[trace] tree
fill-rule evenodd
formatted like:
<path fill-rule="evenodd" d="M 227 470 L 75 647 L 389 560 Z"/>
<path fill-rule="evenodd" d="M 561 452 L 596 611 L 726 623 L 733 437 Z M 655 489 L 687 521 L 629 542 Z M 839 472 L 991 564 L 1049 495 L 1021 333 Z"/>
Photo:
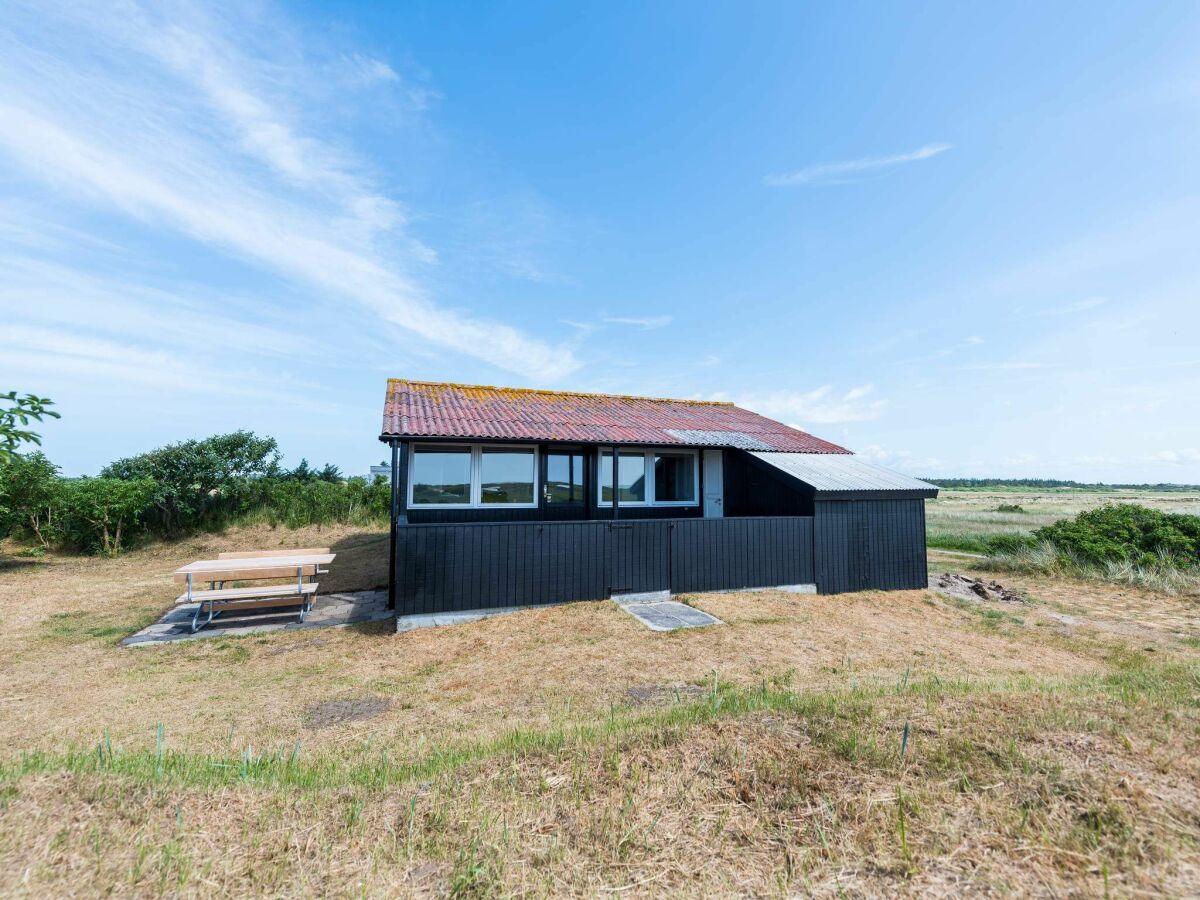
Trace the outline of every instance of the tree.
<path fill-rule="evenodd" d="M 313 480 L 317 477 L 316 471 L 311 467 L 306 458 L 302 458 L 299 464 L 289 472 L 286 473 L 285 478 L 298 481 L 305 482 Z"/>
<path fill-rule="evenodd" d="M 247 478 L 273 475 L 278 472 L 279 453 L 276 441 L 269 437 L 259 437 L 247 430 L 171 444 L 148 453 L 115 461 L 101 471 L 101 477 L 131 480 L 149 478 L 158 483 L 154 502 L 168 536 L 177 536 L 188 526 L 197 525 L 211 497 Z"/>
<path fill-rule="evenodd" d="M 65 490 L 63 504 L 77 531 L 76 538 L 85 546 L 97 549 L 105 555 L 114 555 L 120 552 L 123 538 L 129 528 L 137 524 L 153 502 L 159 486 L 151 479 L 84 478 L 76 481 L 63 482 Z"/>
<path fill-rule="evenodd" d="M 317 469 L 310 465 L 306 458 L 302 458 L 299 464 L 293 469 L 284 473 L 282 477 L 286 480 L 291 480 L 303 482 L 320 481 L 335 483 L 341 482 L 343 478 L 341 471 L 337 466 L 331 463 L 325 464 L 323 468 Z"/>
<path fill-rule="evenodd" d="M 0 464 L 6 463 L 16 455 L 17 448 L 23 443 L 41 444 L 40 435 L 23 427 L 34 421 L 43 421 L 45 417 L 60 418 L 60 414 L 47 408 L 53 404 L 52 400 L 28 394 L 19 398 L 15 390 L 0 395 L 0 401 L 13 405 L 0 407 Z"/>
<path fill-rule="evenodd" d="M 53 511 L 61 495 L 61 482 L 58 468 L 39 451 L 26 456 L 13 455 L 6 464 L 0 465 L 0 507 L 4 508 L 11 524 L 29 529 L 43 547 L 49 547 L 52 535 Z"/>

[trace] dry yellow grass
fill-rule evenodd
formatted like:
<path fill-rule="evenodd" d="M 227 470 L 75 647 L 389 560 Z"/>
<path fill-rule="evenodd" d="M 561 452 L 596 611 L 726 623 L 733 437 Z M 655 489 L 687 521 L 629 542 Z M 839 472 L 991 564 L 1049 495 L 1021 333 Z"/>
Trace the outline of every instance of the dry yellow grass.
<path fill-rule="evenodd" d="M 1039 603 L 994 613 L 919 591 L 818 597 L 765 592 L 690 597 L 729 626 L 664 634 L 650 632 L 610 603 L 579 603 L 398 636 L 378 626 L 225 638 L 127 650 L 115 642 L 170 603 L 175 565 L 223 550 L 332 543 L 340 556 L 326 582 L 333 591 L 380 586 L 386 566 L 386 535 L 343 529 L 272 531 L 262 527 L 155 547 L 114 560 L 59 558 L 0 568 L 0 763 L 0 893 L 141 895 L 147 893 L 313 895 L 502 894 L 843 894 L 999 892 L 1084 893 L 1155 891 L 1185 895 L 1199 890 L 1200 779 L 1194 608 L 1143 592 L 1020 580 Z M 279 782 L 235 768 L 249 747 L 251 756 L 296 754 L 299 775 Z M 91 748 L 106 742 L 145 763 L 96 766 Z M 168 759 L 155 770 L 156 727 L 161 723 Z M 329 701 L 345 701 L 329 717 L 310 710 Z M 1145 624 L 1131 631 L 1113 627 L 1133 614 Z M 368 716 L 337 724 L 345 709 Z"/>

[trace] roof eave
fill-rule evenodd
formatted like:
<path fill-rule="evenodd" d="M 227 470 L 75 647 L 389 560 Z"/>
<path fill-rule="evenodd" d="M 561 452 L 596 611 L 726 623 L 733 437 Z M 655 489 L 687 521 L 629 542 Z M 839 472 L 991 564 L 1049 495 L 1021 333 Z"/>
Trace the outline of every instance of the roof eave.
<path fill-rule="evenodd" d="M 901 499 L 935 499 L 938 495 L 938 489 L 916 489 L 908 490 L 902 489 L 880 490 L 829 490 L 813 489 L 817 499 L 838 500 L 846 500 L 869 499 L 878 500 Z"/>

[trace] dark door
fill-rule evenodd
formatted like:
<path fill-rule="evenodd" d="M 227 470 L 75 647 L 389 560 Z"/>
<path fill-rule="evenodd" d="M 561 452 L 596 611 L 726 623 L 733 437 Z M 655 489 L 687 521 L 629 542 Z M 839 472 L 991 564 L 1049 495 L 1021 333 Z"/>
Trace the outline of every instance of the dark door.
<path fill-rule="evenodd" d="M 611 594 L 634 593 L 668 590 L 670 586 L 670 523 L 652 520 L 648 521 L 608 523 L 611 533 Z"/>
<path fill-rule="evenodd" d="M 582 447 L 551 447 L 542 455 L 543 461 L 541 484 L 541 502 L 544 518 L 553 520 L 586 518 L 585 498 L 585 457 Z"/>
<path fill-rule="evenodd" d="M 851 501 L 849 505 L 848 528 L 848 578 L 850 591 L 864 590 L 871 586 L 871 540 L 869 514 L 865 504 Z"/>

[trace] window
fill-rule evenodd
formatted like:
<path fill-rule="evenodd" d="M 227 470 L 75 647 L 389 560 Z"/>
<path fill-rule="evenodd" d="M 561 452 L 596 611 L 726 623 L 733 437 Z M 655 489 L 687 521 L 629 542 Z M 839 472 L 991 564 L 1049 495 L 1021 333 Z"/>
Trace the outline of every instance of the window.
<path fill-rule="evenodd" d="M 646 499 L 645 483 L 646 479 L 646 461 L 644 452 L 619 451 L 619 502 L 623 504 L 644 504 Z M 611 453 L 606 452 L 601 455 L 600 489 L 601 503 L 612 504 L 612 485 L 613 481 Z"/>
<path fill-rule="evenodd" d="M 547 503 L 582 503 L 584 499 L 584 458 L 582 453 L 576 453 L 550 450 L 546 454 L 546 476 L 543 494 Z"/>
<path fill-rule="evenodd" d="M 526 446 L 440 445 L 414 445 L 411 451 L 408 503 L 410 507 L 472 508 L 485 507 L 536 507 L 537 468 L 536 448 Z"/>
<path fill-rule="evenodd" d="M 530 448 L 483 448 L 481 452 L 481 503 L 485 505 L 533 504 L 535 487 L 535 451 Z"/>
<path fill-rule="evenodd" d="M 471 501 L 472 467 L 472 452 L 470 447 L 423 447 L 414 449 L 411 468 L 411 503 L 415 505 L 469 505 Z"/>
<path fill-rule="evenodd" d="M 620 450 L 618 504 L 666 506 L 698 506 L 698 465 L 696 452 L 691 450 Z M 612 503 L 613 468 L 611 451 L 600 451 L 599 504 L 609 507 Z"/>
<path fill-rule="evenodd" d="M 696 455 L 691 452 L 673 452 L 664 451 L 653 454 L 654 487 L 654 499 L 656 503 L 688 505 L 696 503 L 697 478 L 696 467 Z"/>

